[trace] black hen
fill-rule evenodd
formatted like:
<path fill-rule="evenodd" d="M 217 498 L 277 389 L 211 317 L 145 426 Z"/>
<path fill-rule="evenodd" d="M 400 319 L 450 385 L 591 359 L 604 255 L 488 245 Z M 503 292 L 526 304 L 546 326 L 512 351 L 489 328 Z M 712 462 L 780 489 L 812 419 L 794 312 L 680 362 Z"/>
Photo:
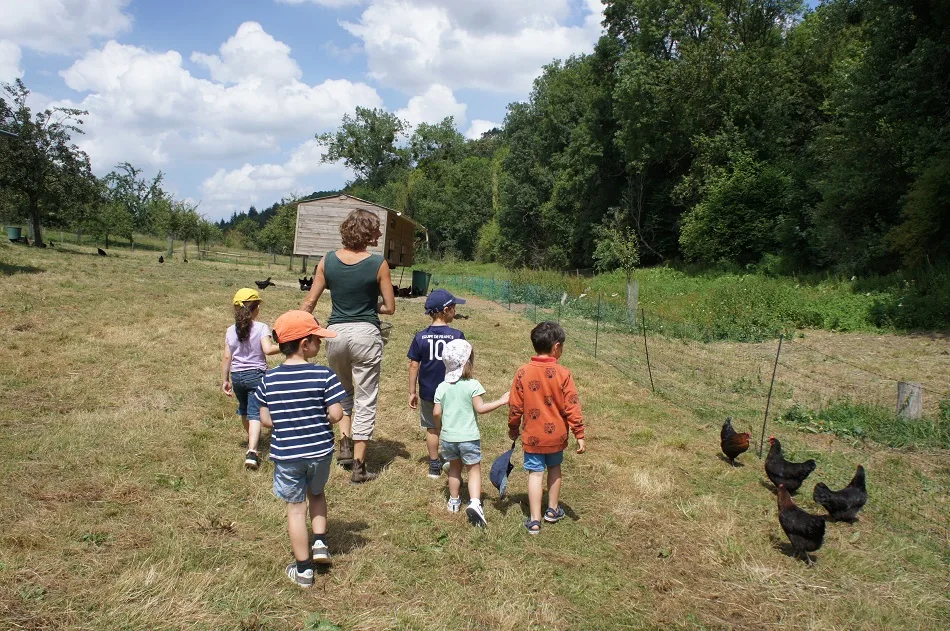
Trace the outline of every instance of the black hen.
<path fill-rule="evenodd" d="M 164 263 L 165 259 L 164 259 L 163 255 L 160 255 L 158 262 L 161 264 Z"/>
<path fill-rule="evenodd" d="M 297 280 L 300 286 L 300 291 L 308 291 L 311 289 L 313 281 L 313 277 L 309 278 L 305 277 Z"/>
<path fill-rule="evenodd" d="M 813 563 L 807 552 L 817 551 L 822 546 L 826 525 L 826 518 L 822 515 L 813 515 L 800 508 L 795 504 L 785 486 L 780 483 L 777 498 L 779 523 L 792 545 L 797 556 L 802 556 L 809 565 Z"/>
<path fill-rule="evenodd" d="M 765 471 L 769 479 L 775 486 L 784 485 L 788 492 L 795 493 L 804 481 L 816 467 L 816 462 L 812 459 L 799 463 L 788 462 L 784 459 L 780 442 L 774 437 L 770 437 L 769 441 L 771 446 L 765 462 Z"/>
<path fill-rule="evenodd" d="M 736 466 L 734 459 L 749 449 L 751 433 L 737 433 L 733 428 L 731 424 L 731 417 L 727 418 L 722 427 L 720 436 L 721 440 L 721 449 L 734 467 Z"/>
<path fill-rule="evenodd" d="M 103 256 L 107 256 L 107 252 L 100 248 L 97 248 L 98 255 Z"/>
<path fill-rule="evenodd" d="M 814 501 L 825 508 L 828 512 L 832 520 L 854 522 L 857 514 L 865 504 L 868 498 L 865 481 L 865 471 L 862 465 L 858 465 L 856 473 L 848 485 L 840 491 L 832 491 L 823 483 L 818 483 L 815 487 L 813 494 Z"/>
<path fill-rule="evenodd" d="M 254 281 L 256 286 L 261 290 L 265 289 L 269 286 L 276 286 L 275 283 L 271 282 L 271 277 L 269 277 L 263 281 Z"/>

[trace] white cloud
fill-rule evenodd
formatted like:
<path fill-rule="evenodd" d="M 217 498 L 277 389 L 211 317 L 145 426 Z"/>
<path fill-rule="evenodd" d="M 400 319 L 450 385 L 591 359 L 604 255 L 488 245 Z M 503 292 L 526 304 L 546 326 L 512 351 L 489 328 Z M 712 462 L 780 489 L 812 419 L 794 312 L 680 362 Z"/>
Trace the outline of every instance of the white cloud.
<path fill-rule="evenodd" d="M 443 85 L 432 85 L 425 92 L 410 99 L 406 107 L 398 110 L 396 114 L 399 118 L 408 122 L 412 129 L 421 123 L 437 123 L 449 116 L 454 117 L 456 126 L 464 124 L 466 117 L 466 105 L 457 101 L 451 89 Z"/>
<path fill-rule="evenodd" d="M 63 53 L 88 48 L 92 39 L 110 37 L 126 31 L 131 27 L 132 19 L 124 10 L 130 0 L 0 0 L 0 39 L 9 40 L 21 46 L 48 53 Z"/>
<path fill-rule="evenodd" d="M 525 93 L 543 66 L 553 59 L 590 51 L 601 32 L 602 6 L 599 0 L 485 0 L 478 2 L 467 0 L 374 0 L 362 13 L 358 22 L 343 22 L 343 28 L 363 41 L 371 76 L 385 85 L 413 92 L 432 84 L 442 84 L 453 89 L 468 88 L 507 93 Z M 568 25 L 568 20 L 579 12 L 585 17 L 580 25 Z"/>
<path fill-rule="evenodd" d="M 21 53 L 19 46 L 12 42 L 0 40 L 0 81 L 7 82 L 11 82 L 18 78 L 23 76 L 23 72 L 20 67 Z"/>
<path fill-rule="evenodd" d="M 328 80 L 312 86 L 300 81 L 300 70 L 286 45 L 270 37 L 257 23 L 245 23 L 220 47 L 219 55 L 192 54 L 192 59 L 210 71 L 210 79 L 196 77 L 183 66 L 182 55 L 176 51 L 154 52 L 111 41 L 98 50 L 90 51 L 61 74 L 71 89 L 90 93 L 78 103 L 61 103 L 90 111 L 85 126 L 87 134 L 78 141 L 89 153 L 98 172 L 109 168 L 121 159 L 159 168 L 173 159 L 240 157 L 278 149 L 281 140 L 296 140 L 336 126 L 344 114 L 354 111 L 355 106 L 382 107 L 382 99 L 371 86 L 346 80 Z"/>
<path fill-rule="evenodd" d="M 481 119 L 476 119 L 471 122 L 469 129 L 464 134 L 467 139 L 476 139 L 481 138 L 482 134 L 495 128 L 500 129 L 504 124 Z"/>
<path fill-rule="evenodd" d="M 220 169 L 202 183 L 202 211 L 213 217 L 225 216 L 235 208 L 242 208 L 267 202 L 295 191 L 305 193 L 325 187 L 314 179 L 335 182 L 340 182 L 353 175 L 340 163 L 323 163 L 322 158 L 326 151 L 314 138 L 296 147 L 286 162 L 279 164 L 264 164 L 254 165 L 246 163 L 240 168 L 230 170 Z"/>

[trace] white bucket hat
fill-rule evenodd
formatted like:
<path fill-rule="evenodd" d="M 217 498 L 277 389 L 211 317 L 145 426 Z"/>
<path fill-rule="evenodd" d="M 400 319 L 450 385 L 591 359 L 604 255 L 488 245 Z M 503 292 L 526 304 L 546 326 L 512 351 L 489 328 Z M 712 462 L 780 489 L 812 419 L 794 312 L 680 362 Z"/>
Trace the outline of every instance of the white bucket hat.
<path fill-rule="evenodd" d="M 444 346 L 442 359 L 446 369 L 445 380 L 449 383 L 456 383 L 461 377 L 463 370 L 471 355 L 472 351 L 472 347 L 470 343 L 463 339 L 457 339 L 451 341 Z"/>

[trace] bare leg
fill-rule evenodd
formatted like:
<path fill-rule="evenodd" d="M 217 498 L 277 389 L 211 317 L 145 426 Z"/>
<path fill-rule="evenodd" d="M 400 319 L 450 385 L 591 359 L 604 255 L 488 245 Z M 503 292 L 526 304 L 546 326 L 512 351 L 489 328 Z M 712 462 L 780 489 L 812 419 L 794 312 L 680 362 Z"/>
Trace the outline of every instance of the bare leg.
<path fill-rule="evenodd" d="M 308 490 L 309 510 L 312 532 L 316 535 L 322 535 L 326 534 L 327 528 L 327 506 L 325 492 L 318 495 L 314 495 Z"/>
<path fill-rule="evenodd" d="M 544 472 L 536 472 L 532 471 L 528 473 L 528 493 L 530 516 L 530 521 L 541 521 L 541 505 L 543 490 L 543 484 Z"/>
<path fill-rule="evenodd" d="M 353 444 L 354 446 L 354 460 L 358 460 L 365 463 L 365 454 L 368 441 L 366 440 L 354 440 Z"/>
<path fill-rule="evenodd" d="M 245 430 L 245 432 L 249 434 L 249 421 L 246 415 L 242 415 L 241 418 L 243 427 Z"/>
<path fill-rule="evenodd" d="M 548 506 L 556 511 L 557 510 L 562 478 L 561 473 L 561 465 L 557 465 L 548 468 Z"/>
<path fill-rule="evenodd" d="M 439 451 L 440 443 L 439 436 L 439 431 L 435 429 L 426 429 L 426 441 L 429 459 L 431 460 L 435 460 L 439 458 Z"/>
<path fill-rule="evenodd" d="M 287 503 L 288 532 L 294 556 L 297 561 L 306 561 L 311 559 L 311 552 L 310 548 L 306 522 L 307 508 L 306 502 Z"/>
<path fill-rule="evenodd" d="M 341 437 L 345 436 L 350 438 L 352 435 L 352 417 L 349 415 L 344 415 L 339 423 L 337 424 L 340 430 Z"/>
<path fill-rule="evenodd" d="M 466 465 L 466 470 L 468 478 L 468 482 L 469 498 L 480 500 L 481 496 L 481 482 L 480 463 L 476 463 L 471 465 Z"/>
<path fill-rule="evenodd" d="M 258 444 L 260 438 L 262 422 L 255 420 L 251 420 L 249 423 L 249 428 L 248 432 L 249 436 L 248 445 L 248 449 L 251 451 L 257 452 Z"/>
<path fill-rule="evenodd" d="M 461 483 L 461 479 L 462 463 L 461 459 L 450 460 L 448 476 L 448 485 L 450 498 L 459 498 Z"/>

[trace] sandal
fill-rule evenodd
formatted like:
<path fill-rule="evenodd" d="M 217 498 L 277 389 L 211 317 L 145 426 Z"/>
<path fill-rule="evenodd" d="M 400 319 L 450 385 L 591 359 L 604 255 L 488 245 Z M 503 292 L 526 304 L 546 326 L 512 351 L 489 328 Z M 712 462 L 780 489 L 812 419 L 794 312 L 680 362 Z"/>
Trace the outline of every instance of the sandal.
<path fill-rule="evenodd" d="M 541 523 L 536 520 L 531 520 L 530 518 L 524 522 L 524 526 L 529 534 L 534 535 L 538 534 L 540 531 Z"/>
<path fill-rule="evenodd" d="M 565 511 L 559 505 L 556 510 L 549 507 L 544 513 L 543 519 L 547 522 L 551 523 L 555 523 L 559 521 L 565 517 Z"/>

